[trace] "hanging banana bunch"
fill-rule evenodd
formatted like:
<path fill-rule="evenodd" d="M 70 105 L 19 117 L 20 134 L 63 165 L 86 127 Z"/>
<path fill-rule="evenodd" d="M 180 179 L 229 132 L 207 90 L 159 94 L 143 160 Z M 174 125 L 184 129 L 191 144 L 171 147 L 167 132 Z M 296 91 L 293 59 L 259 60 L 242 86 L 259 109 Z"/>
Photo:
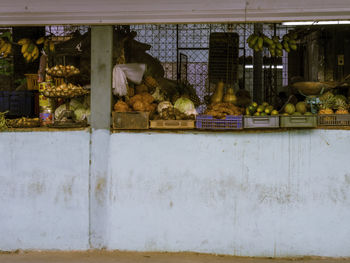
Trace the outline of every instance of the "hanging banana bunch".
<path fill-rule="evenodd" d="M 259 34 L 253 34 L 249 36 L 247 40 L 248 46 L 253 49 L 254 49 L 254 51 L 258 52 L 263 50 L 263 46 L 264 40 L 263 35 Z"/>
<path fill-rule="evenodd" d="M 39 50 L 38 46 L 33 43 L 32 40 L 31 40 L 27 38 L 23 38 L 18 41 L 18 44 L 22 46 L 21 48 L 21 52 L 27 63 L 35 61 L 39 56 Z"/>
<path fill-rule="evenodd" d="M 39 45 L 43 44 L 44 51 L 47 53 L 51 52 L 51 53 L 55 52 L 55 47 L 54 42 L 49 39 L 50 38 L 44 37 L 39 38 L 36 42 L 37 45 Z"/>
<path fill-rule="evenodd" d="M 283 48 L 284 48 L 286 52 L 290 52 L 292 50 L 297 50 L 297 43 L 296 41 L 298 36 L 296 32 L 289 32 L 289 33 L 283 36 L 283 40 L 282 42 Z"/>
<path fill-rule="evenodd" d="M 248 37 L 247 42 L 249 47 L 253 49 L 257 52 L 262 51 L 263 47 L 267 47 L 272 57 L 282 57 L 283 55 L 283 49 L 288 52 L 292 50 L 296 50 L 297 48 L 297 42 L 296 44 L 297 35 L 295 32 L 291 32 L 283 36 L 282 42 L 280 42 L 280 40 L 278 36 L 277 36 L 272 37 L 272 39 L 263 34 L 253 34 Z"/>
<path fill-rule="evenodd" d="M 12 51 L 12 44 L 8 41 L 2 38 L 0 38 L 0 55 L 4 58 L 6 58 Z"/>

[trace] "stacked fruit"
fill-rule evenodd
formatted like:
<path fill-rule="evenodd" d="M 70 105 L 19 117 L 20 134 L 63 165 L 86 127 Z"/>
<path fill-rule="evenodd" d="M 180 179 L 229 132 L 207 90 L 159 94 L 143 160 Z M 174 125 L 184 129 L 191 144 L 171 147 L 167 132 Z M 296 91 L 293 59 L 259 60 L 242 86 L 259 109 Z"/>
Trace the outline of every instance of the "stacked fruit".
<path fill-rule="evenodd" d="M 9 41 L 2 38 L 0 38 L 0 55 L 5 58 L 11 53 L 12 49 L 12 45 Z"/>
<path fill-rule="evenodd" d="M 66 98 L 71 98 L 85 95 L 89 94 L 89 91 L 84 89 L 83 87 L 74 85 L 70 83 L 66 84 L 65 83 L 59 86 L 48 87 L 44 90 L 43 94 L 45 97 L 52 98 L 59 98 L 57 97 Z"/>
<path fill-rule="evenodd" d="M 284 113 L 282 114 L 286 116 L 293 115 L 312 115 L 312 113 L 307 111 L 307 104 L 304 102 L 302 101 L 295 104 L 295 105 L 291 103 L 286 104 L 284 108 Z"/>
<path fill-rule="evenodd" d="M 21 51 L 27 63 L 32 62 L 35 60 L 39 57 L 39 48 L 35 45 L 33 41 L 27 38 L 23 38 L 18 41 L 18 44 L 22 46 Z"/>
<path fill-rule="evenodd" d="M 319 114 L 349 114 L 349 105 L 345 96 L 341 95 L 335 95 L 331 92 L 329 91 L 320 96 L 320 107 Z"/>
<path fill-rule="evenodd" d="M 72 65 L 65 65 L 67 66 L 62 65 L 58 65 L 51 68 L 47 68 L 46 71 L 49 75 L 56 77 L 67 77 L 78 74 L 80 73 L 79 69 L 75 67 Z"/>
<path fill-rule="evenodd" d="M 252 102 L 246 109 L 246 115 L 249 116 L 261 116 L 276 115 L 280 114 L 278 112 L 273 106 L 266 102 L 264 102 L 260 105 L 259 106 L 256 102 Z"/>

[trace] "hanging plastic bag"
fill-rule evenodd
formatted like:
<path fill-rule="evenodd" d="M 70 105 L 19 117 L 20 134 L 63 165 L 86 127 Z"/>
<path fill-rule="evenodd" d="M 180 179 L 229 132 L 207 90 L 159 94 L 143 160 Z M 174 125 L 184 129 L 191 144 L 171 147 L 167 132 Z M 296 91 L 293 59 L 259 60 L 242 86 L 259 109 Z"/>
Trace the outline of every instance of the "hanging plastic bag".
<path fill-rule="evenodd" d="M 113 69 L 113 74 L 112 85 L 113 93 L 114 95 L 125 96 L 127 95 L 127 87 L 128 83 L 125 75 L 122 69 L 119 66 L 121 65 L 116 65 Z"/>
<path fill-rule="evenodd" d="M 146 70 L 146 64 L 132 63 L 128 64 L 120 64 L 118 65 L 123 71 L 127 79 L 132 82 L 139 85 L 142 82 L 143 76 Z"/>

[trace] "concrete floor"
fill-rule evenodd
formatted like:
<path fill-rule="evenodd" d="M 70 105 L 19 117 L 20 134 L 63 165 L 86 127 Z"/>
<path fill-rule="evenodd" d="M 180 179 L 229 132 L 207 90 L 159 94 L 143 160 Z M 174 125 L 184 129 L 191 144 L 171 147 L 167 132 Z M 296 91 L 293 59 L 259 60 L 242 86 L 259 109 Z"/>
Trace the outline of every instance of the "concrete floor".
<path fill-rule="evenodd" d="M 294 262 L 304 262 L 311 263 L 320 262 L 325 263 L 338 262 L 350 263 L 350 258 L 327 258 L 313 257 L 291 258 L 259 258 L 239 257 L 203 254 L 191 253 L 149 253 L 109 251 L 98 251 L 76 252 L 60 252 L 54 251 L 50 252 L 26 251 L 17 251 L 15 252 L 0 252 L 0 262 L 3 263 L 71 263 L 110 263 L 114 262 L 123 263 L 129 263 L 133 262 L 140 263 L 164 263 L 162 262 L 172 263 L 226 263 L 230 262 L 235 263 L 267 263 L 271 262 L 275 263 Z"/>

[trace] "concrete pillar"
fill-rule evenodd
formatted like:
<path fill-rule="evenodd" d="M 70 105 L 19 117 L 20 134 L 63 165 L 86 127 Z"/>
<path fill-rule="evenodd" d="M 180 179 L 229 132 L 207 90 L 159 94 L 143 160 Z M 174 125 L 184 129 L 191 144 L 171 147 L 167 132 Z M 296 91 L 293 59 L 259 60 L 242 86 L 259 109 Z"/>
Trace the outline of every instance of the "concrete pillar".
<path fill-rule="evenodd" d="M 92 26 L 91 31 L 91 129 L 92 127 L 90 146 L 90 186 L 89 193 L 90 207 L 89 242 L 91 248 L 102 248 L 106 247 L 107 233 L 107 209 L 108 195 L 107 191 L 108 179 L 108 161 L 110 133 L 111 100 L 112 72 L 112 58 L 113 36 L 113 26 Z"/>

